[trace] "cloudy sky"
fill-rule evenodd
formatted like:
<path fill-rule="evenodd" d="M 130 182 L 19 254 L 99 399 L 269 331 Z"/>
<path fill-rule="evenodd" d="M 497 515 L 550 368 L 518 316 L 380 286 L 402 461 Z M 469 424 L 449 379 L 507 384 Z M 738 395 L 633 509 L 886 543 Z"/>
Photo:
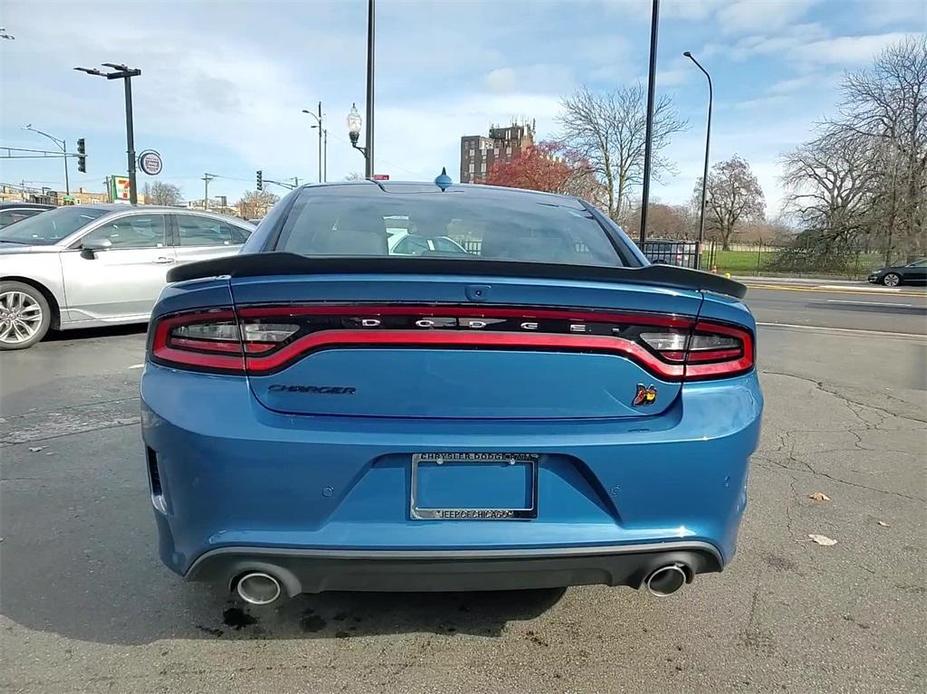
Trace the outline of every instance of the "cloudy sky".
<path fill-rule="evenodd" d="M 49 2 L 41 0 L 3 0 L 0 23 L 16 40 L 0 41 L 0 146 L 39 148 L 51 143 L 21 128 L 27 122 L 70 142 L 84 136 L 90 156 L 87 175 L 71 170 L 71 186 L 101 191 L 104 176 L 126 170 L 122 84 L 84 75 L 71 68 L 117 61 L 143 70 L 134 83 L 136 148 L 160 150 L 166 164 L 159 179 L 178 184 L 186 198 L 202 197 L 202 173 L 218 174 L 209 191 L 236 199 L 253 184 L 256 168 L 269 179 L 315 179 L 317 168 L 315 132 L 301 110 L 322 100 L 329 130 L 328 168 L 330 181 L 364 169 L 361 155 L 349 148 L 344 119 L 353 101 L 364 111 L 366 0 L 184 0 Z M 397 179 L 432 179 L 445 165 L 456 179 L 459 166 L 459 138 L 517 118 L 535 119 L 541 138 L 556 136 L 560 98 L 584 84 L 597 89 L 646 79 L 650 2 L 646 0 L 378 0 L 377 35 L 376 170 Z M 685 203 L 702 168 L 706 87 L 703 76 L 680 55 L 690 49 L 711 72 L 716 85 L 712 161 L 739 154 L 749 161 L 765 189 L 772 215 L 779 204 L 778 156 L 807 137 L 814 122 L 833 111 L 842 72 L 865 66 L 880 49 L 904 35 L 927 30 L 926 0 L 663 0 L 657 92 L 669 94 L 691 127 L 673 140 L 668 152 L 679 173 L 656 186 L 655 195 L 664 202 Z M 63 187 L 63 168 L 56 162 L 0 160 L 0 181 Z"/>

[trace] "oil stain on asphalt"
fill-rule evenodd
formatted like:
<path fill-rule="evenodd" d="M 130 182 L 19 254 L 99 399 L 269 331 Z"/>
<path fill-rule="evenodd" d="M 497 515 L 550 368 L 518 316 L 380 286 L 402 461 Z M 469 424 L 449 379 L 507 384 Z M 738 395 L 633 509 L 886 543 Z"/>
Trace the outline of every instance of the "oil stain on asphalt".
<path fill-rule="evenodd" d="M 256 618 L 237 607 L 227 608 L 223 613 L 223 620 L 224 624 L 237 630 L 240 630 L 245 627 L 253 625 L 257 622 Z"/>

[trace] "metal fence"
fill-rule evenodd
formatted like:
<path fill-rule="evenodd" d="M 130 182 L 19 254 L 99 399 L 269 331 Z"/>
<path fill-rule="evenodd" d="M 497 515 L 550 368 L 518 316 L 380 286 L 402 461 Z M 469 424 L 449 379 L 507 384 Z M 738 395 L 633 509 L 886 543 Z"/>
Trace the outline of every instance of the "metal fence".
<path fill-rule="evenodd" d="M 705 271 L 742 276 L 777 276 L 838 277 L 849 279 L 863 279 L 871 270 L 884 265 L 884 259 L 880 253 L 863 249 L 854 252 L 841 267 L 823 264 L 813 264 L 807 268 L 795 269 L 782 264 L 781 257 L 785 248 L 782 244 L 772 244 L 760 241 L 731 243 L 729 249 L 724 250 L 720 241 L 707 239 L 702 245 L 700 263 L 696 263 L 699 243 L 689 240 L 649 239 L 643 245 L 642 250 L 651 262 L 690 268 L 698 268 Z M 469 253 L 480 256 L 482 244 L 480 239 L 455 237 L 456 241 Z M 587 253 L 589 249 L 579 243 L 576 247 L 577 253 Z"/>
<path fill-rule="evenodd" d="M 644 241 L 642 251 L 652 263 L 658 263 L 690 268 L 698 268 L 698 243 L 693 241 L 658 240 Z"/>
<path fill-rule="evenodd" d="M 482 240 L 478 239 L 453 237 L 451 238 L 465 249 L 469 254 L 476 255 L 481 255 L 482 245 Z M 584 254 L 589 253 L 589 248 L 583 243 L 574 243 L 574 251 L 579 254 Z"/>

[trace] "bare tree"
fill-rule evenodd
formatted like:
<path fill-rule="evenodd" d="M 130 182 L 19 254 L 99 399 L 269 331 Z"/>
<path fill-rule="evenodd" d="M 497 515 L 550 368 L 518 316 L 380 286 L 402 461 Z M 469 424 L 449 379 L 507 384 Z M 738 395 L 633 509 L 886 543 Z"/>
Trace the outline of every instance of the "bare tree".
<path fill-rule="evenodd" d="M 646 127 L 645 92 L 642 85 L 638 84 L 603 92 L 593 92 L 587 86 L 561 102 L 563 113 L 558 119 L 563 131 L 562 140 L 588 162 L 599 179 L 606 185 L 608 214 L 616 221 L 629 203 L 629 190 L 642 183 Z M 670 99 L 665 96 L 660 98 L 654 109 L 652 170 L 655 179 L 673 170 L 672 164 L 659 153 L 669 144 L 672 135 L 686 129 L 688 123 L 678 117 Z"/>
<path fill-rule="evenodd" d="M 145 183 L 143 194 L 147 203 L 155 205 L 174 206 L 179 205 L 182 200 L 181 192 L 179 187 L 175 185 L 158 181 L 151 183 Z"/>
<path fill-rule="evenodd" d="M 714 164 L 709 174 L 706 195 L 706 229 L 710 232 L 714 231 L 722 241 L 722 250 L 728 250 L 733 235 L 741 222 L 752 221 L 765 218 L 765 200 L 761 186 L 745 160 L 735 155 L 731 159 Z M 696 181 L 693 193 L 693 207 L 701 198 L 701 177 Z"/>
<path fill-rule="evenodd" d="M 783 157 L 784 174 L 782 180 L 788 192 L 785 202 L 789 210 L 795 212 L 803 228 L 818 231 L 832 238 L 841 237 L 847 239 L 864 232 L 873 189 L 873 175 L 868 165 L 873 155 L 870 141 L 839 131 L 827 133 L 815 140 L 800 146 Z"/>
<path fill-rule="evenodd" d="M 918 255 L 927 251 L 925 236 L 925 218 L 927 214 L 927 96 L 927 36 L 908 37 L 885 49 L 875 60 L 871 68 L 847 74 L 842 85 L 843 97 L 840 108 L 840 118 L 832 125 L 865 140 L 877 140 L 882 144 L 876 151 L 878 157 L 870 162 L 873 169 L 883 174 L 876 199 L 888 214 L 890 223 L 885 228 L 886 256 L 890 258 L 896 234 L 907 255 Z"/>
<path fill-rule="evenodd" d="M 237 204 L 241 217 L 245 219 L 259 219 L 264 217 L 272 206 L 279 200 L 278 196 L 268 191 L 246 191 Z"/>
<path fill-rule="evenodd" d="M 653 228 L 649 235 L 656 239 L 688 240 L 697 236 L 697 215 L 693 216 L 690 207 L 685 205 L 670 205 L 657 202 L 651 202 L 648 209 L 648 228 Z M 630 205 L 622 215 L 619 222 L 624 229 L 639 229 L 641 218 L 641 207 L 638 203 Z"/>

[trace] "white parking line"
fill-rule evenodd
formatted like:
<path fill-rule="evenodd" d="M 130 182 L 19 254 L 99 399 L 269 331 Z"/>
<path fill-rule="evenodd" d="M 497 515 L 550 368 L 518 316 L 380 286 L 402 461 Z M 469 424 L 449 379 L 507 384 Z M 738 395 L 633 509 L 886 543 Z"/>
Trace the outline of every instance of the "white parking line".
<path fill-rule="evenodd" d="M 923 340 L 927 340 L 927 334 L 909 333 L 894 332 L 871 330 L 809 325 L 779 323 L 775 322 L 757 322 L 757 326 L 808 330 L 822 332 L 861 334 L 873 336 L 881 336 L 898 337 L 915 338 Z"/>
<path fill-rule="evenodd" d="M 131 365 L 127 368 L 129 369 L 139 369 L 144 367 L 144 363 L 140 363 L 138 364 Z"/>
<path fill-rule="evenodd" d="M 866 301 L 844 300 L 839 300 L 829 299 L 825 301 L 828 303 L 840 304 L 859 305 L 883 306 L 892 307 L 914 307 L 914 304 L 888 302 Z"/>

